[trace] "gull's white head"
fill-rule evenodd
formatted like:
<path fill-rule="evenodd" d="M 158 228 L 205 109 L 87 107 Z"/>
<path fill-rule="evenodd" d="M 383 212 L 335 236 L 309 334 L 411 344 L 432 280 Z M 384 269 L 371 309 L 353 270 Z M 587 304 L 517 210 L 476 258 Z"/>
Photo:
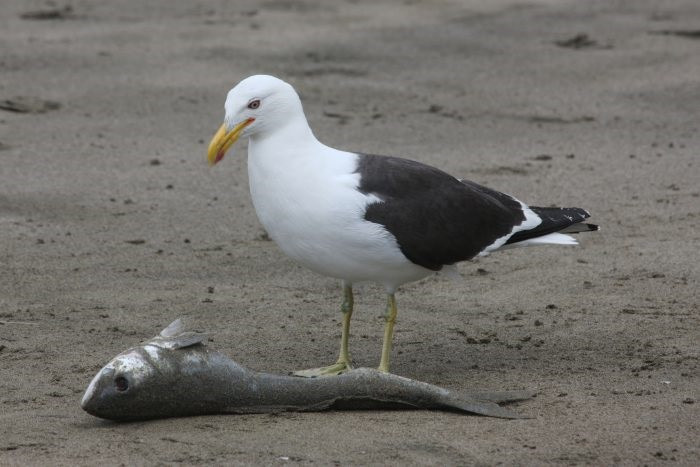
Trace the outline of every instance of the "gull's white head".
<path fill-rule="evenodd" d="M 215 164 L 223 158 L 226 152 L 241 136 L 246 137 L 261 135 L 277 130 L 299 119 L 305 120 L 301 102 L 297 93 L 291 85 L 275 77 L 267 75 L 254 75 L 243 80 L 230 90 L 226 98 L 224 122 L 211 140 L 208 151 L 208 160 L 211 165 Z"/>

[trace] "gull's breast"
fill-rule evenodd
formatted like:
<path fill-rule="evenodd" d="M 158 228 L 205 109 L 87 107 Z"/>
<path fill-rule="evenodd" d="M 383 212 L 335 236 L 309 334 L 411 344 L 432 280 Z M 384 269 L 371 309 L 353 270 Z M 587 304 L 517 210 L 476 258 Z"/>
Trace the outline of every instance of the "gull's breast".
<path fill-rule="evenodd" d="M 357 154 L 335 151 L 321 158 L 287 157 L 275 157 L 276 163 L 269 163 L 263 158 L 249 157 L 249 171 L 251 195 L 258 218 L 270 236 L 287 255 L 306 267 L 321 274 L 354 282 L 370 280 L 386 284 L 423 277 L 427 271 L 407 260 L 400 250 L 395 238 L 382 226 L 364 219 L 368 204 L 381 201 L 374 196 L 358 191 L 359 176 L 356 172 Z"/>

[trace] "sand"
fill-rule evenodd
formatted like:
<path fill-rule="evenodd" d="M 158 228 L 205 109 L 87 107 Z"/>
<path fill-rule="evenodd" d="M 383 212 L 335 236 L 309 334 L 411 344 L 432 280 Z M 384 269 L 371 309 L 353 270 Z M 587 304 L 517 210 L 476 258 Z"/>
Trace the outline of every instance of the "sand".
<path fill-rule="evenodd" d="M 0 465 L 228 464 L 431 464 L 694 465 L 700 457 L 698 278 L 700 183 L 698 115 L 700 63 L 700 5 L 694 0 L 665 1 L 263 2 L 56 2 L 4 0 L 0 12 Z M 392 371 L 453 389 L 534 389 L 539 396 L 514 408 L 533 419 L 510 421 L 436 412 L 363 412 L 199 417 L 124 424 L 101 421 L 83 412 L 78 403 L 90 379 L 109 359 L 182 316 L 195 329 L 211 333 L 211 345 L 252 369 L 283 373 L 334 361 L 340 333 L 340 284 L 297 267 L 266 238 L 249 200 L 244 142 L 213 170 L 205 164 L 206 143 L 222 121 L 225 92 L 242 78 L 255 73 L 271 73 L 291 82 L 300 91 L 311 126 L 325 144 L 352 150 L 409 157 L 515 195 L 531 204 L 580 206 L 589 209 L 603 230 L 580 237 L 581 247 L 532 248 L 499 253 L 460 266 L 461 281 L 434 276 L 401 289 Z M 383 291 L 374 285 L 358 286 L 350 349 L 357 365 L 376 366 L 381 348 Z"/>

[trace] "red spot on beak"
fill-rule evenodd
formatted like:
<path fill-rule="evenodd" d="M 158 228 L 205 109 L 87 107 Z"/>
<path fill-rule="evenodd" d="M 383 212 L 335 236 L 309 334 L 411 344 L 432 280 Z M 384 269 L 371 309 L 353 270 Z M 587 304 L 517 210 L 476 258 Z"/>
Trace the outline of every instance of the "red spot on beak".
<path fill-rule="evenodd" d="M 222 160 L 225 154 L 223 150 L 219 150 L 215 159 L 215 163 L 217 163 L 221 160 Z"/>

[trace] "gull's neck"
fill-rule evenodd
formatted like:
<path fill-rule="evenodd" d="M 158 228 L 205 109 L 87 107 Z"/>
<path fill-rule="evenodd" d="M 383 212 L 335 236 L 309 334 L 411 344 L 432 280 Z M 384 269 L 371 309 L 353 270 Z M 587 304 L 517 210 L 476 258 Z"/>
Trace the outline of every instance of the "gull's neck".
<path fill-rule="evenodd" d="M 250 136 L 249 141 L 249 159 L 255 159 L 259 162 L 266 160 L 280 162 L 291 162 L 295 159 L 317 153 L 317 151 L 310 151 L 310 149 L 324 146 L 316 139 L 303 113 L 287 121 L 284 125 L 261 132 Z"/>

